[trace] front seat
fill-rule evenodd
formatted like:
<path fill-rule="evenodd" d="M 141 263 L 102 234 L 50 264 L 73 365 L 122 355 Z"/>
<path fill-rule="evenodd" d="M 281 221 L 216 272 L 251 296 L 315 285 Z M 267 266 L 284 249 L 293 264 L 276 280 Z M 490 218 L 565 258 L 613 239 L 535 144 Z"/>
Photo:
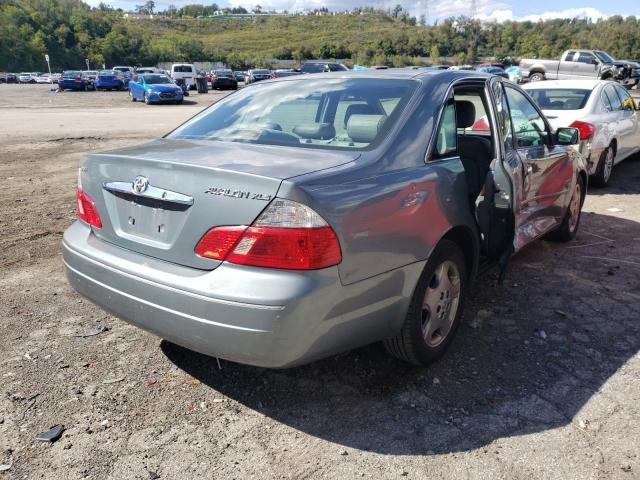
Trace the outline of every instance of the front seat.
<path fill-rule="evenodd" d="M 484 185 L 492 157 L 491 152 L 491 143 L 489 139 L 476 135 L 467 135 L 465 131 L 464 133 L 458 135 L 458 150 L 465 172 L 469 194 L 473 204 L 479 195 Z M 470 101 L 462 100 L 455 101 L 457 129 L 465 129 L 471 127 L 475 123 L 476 115 L 475 105 Z"/>

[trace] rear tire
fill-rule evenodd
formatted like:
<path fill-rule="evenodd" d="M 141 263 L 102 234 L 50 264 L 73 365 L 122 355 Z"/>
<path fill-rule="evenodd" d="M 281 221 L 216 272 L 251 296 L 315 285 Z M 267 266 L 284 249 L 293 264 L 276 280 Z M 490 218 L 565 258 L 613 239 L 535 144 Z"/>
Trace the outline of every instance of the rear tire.
<path fill-rule="evenodd" d="M 543 73 L 539 72 L 533 72 L 529 77 L 529 81 L 532 82 L 543 81 L 545 80 L 545 76 Z"/>
<path fill-rule="evenodd" d="M 129 95 L 132 102 L 136 102 L 137 100 L 133 94 L 133 93 L 130 89 L 129 91 Z"/>
<path fill-rule="evenodd" d="M 595 173 L 591 176 L 590 185 L 601 188 L 606 186 L 608 184 L 614 165 L 615 155 L 613 147 L 611 145 L 603 151 Z"/>
<path fill-rule="evenodd" d="M 581 176 L 579 176 L 573 190 L 571 199 L 566 211 L 565 216 L 559 228 L 552 232 L 549 236 L 550 239 L 561 242 L 567 242 L 572 240 L 576 237 L 581 217 L 581 210 L 585 194 L 584 182 Z"/>
<path fill-rule="evenodd" d="M 400 332 L 395 337 L 384 340 L 384 346 L 388 353 L 399 359 L 418 365 L 426 366 L 442 355 L 449 345 L 459 325 L 467 290 L 467 276 L 465 258 L 459 246 L 451 241 L 442 240 L 429 259 L 415 289 L 405 320 Z"/>

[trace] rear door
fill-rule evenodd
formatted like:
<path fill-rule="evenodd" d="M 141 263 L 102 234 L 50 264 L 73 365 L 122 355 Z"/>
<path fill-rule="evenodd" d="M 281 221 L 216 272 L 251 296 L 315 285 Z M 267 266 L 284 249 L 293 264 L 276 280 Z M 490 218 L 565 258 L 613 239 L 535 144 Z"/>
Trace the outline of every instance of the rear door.
<path fill-rule="evenodd" d="M 575 66 L 574 57 L 576 53 L 575 51 L 569 51 L 564 54 L 559 63 L 558 68 L 558 72 L 557 79 L 567 79 L 574 78 L 575 72 Z"/>
<path fill-rule="evenodd" d="M 572 161 L 565 148 L 554 146 L 551 141 L 551 132 L 541 113 L 530 99 L 524 93 L 510 85 L 505 84 L 506 99 L 508 104 L 512 133 L 512 143 L 522 167 L 521 184 L 516 187 L 521 189 L 519 206 L 516 212 L 516 243 L 518 248 L 556 227 L 561 221 L 566 209 L 566 203 L 573 178 L 573 168 Z"/>

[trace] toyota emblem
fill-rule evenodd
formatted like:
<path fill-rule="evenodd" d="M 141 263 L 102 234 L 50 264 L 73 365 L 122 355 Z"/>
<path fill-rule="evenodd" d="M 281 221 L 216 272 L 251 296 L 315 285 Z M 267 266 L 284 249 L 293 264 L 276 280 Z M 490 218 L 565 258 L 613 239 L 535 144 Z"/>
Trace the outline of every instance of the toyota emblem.
<path fill-rule="evenodd" d="M 147 189 L 149 185 L 149 181 L 146 177 L 142 176 L 136 176 L 132 184 L 132 191 L 137 194 L 140 194 L 147 190 Z"/>

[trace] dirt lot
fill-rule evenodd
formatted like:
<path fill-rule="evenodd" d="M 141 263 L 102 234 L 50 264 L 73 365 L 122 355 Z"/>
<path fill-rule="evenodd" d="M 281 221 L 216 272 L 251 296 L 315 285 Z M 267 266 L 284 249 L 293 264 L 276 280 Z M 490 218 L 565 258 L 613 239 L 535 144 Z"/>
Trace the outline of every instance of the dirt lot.
<path fill-rule="evenodd" d="M 221 362 L 184 350 L 130 326 L 80 298 L 67 286 L 61 265 L 61 233 L 74 219 L 74 190 L 79 156 L 84 152 L 133 144 L 161 135 L 223 94 L 194 95 L 184 106 L 152 106 L 130 103 L 122 92 L 50 94 L 47 86 L 0 86 L 0 408 L 0 478 L 115 479 L 288 478 L 376 478 L 640 479 L 640 160 L 629 160 L 615 169 L 610 188 L 590 191 L 578 240 L 565 246 L 541 241 L 515 257 L 504 287 L 497 286 L 495 275 L 481 277 L 466 307 L 465 322 L 446 357 L 428 369 L 411 368 L 386 356 L 378 344 L 293 370 L 272 371 Z M 34 436 L 58 423 L 67 429 L 55 444 L 42 444 Z"/>

